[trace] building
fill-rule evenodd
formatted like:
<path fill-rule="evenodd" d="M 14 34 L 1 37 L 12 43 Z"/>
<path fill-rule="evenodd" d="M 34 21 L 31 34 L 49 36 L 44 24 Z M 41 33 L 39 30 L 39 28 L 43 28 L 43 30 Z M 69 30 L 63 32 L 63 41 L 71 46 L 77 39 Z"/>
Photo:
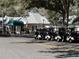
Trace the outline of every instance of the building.
<path fill-rule="evenodd" d="M 0 30 L 2 30 L 2 32 L 5 26 L 5 30 L 10 32 L 12 34 L 13 33 L 17 34 L 21 34 L 21 33 L 24 28 L 25 25 L 26 27 L 26 18 L 22 17 L 10 17 L 6 16 L 4 17 L 0 17 Z M 5 32 L 6 31 L 4 31 L 4 32 Z"/>
<path fill-rule="evenodd" d="M 71 15 L 73 16 L 69 16 L 68 24 L 71 25 L 74 21 L 76 17 L 77 19 L 77 16 L 75 15 Z M 63 23 L 63 17 L 60 17 L 59 20 L 60 23 Z M 64 22 L 67 23 L 67 19 L 65 19 Z"/>
<path fill-rule="evenodd" d="M 43 28 L 45 26 L 49 26 L 50 24 L 50 23 L 46 17 L 41 15 L 40 14 L 36 12 L 37 13 L 32 12 L 28 12 L 29 16 L 27 18 L 27 28 L 29 28 L 31 30 L 35 30 L 37 28 Z"/>
<path fill-rule="evenodd" d="M 46 17 L 41 15 L 40 14 L 36 12 L 37 13 L 33 12 L 28 12 L 28 16 L 26 17 L 10 17 L 6 16 L 3 18 L 4 17 L 0 17 L 0 21 L 1 23 L 2 21 L 1 26 L 4 25 L 5 25 L 7 31 L 8 29 L 10 33 L 21 34 L 21 32 L 25 29 L 26 32 L 26 29 L 29 29 L 29 31 L 33 31 L 37 29 L 38 28 L 43 28 L 45 26 L 49 26 L 50 24 L 50 23 Z"/>

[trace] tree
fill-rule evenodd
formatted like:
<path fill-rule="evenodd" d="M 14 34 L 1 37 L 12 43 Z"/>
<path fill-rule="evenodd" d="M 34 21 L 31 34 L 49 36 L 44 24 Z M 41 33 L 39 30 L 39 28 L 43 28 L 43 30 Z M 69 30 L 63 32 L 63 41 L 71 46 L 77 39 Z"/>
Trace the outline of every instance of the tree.
<path fill-rule="evenodd" d="M 61 15 L 60 14 L 55 12 L 56 11 L 52 11 L 48 10 L 48 18 L 50 22 L 54 25 L 56 25 L 60 22 L 58 20 Z"/>
<path fill-rule="evenodd" d="M 66 18 L 67 19 L 67 23 L 66 24 L 68 25 L 69 12 L 69 10 L 70 6 L 74 4 L 74 0 L 30 0 L 31 2 L 29 4 L 28 8 L 36 7 L 39 8 L 43 7 L 47 9 L 52 10 L 56 12 L 61 14 L 63 17 L 63 25 Z M 28 0 L 24 0 L 26 1 Z"/>
<path fill-rule="evenodd" d="M 22 4 L 21 0 L 0 0 L 0 16 L 6 16 L 4 15 L 11 16 L 22 16 L 25 11 L 23 10 L 26 10 L 24 6 L 24 4 Z"/>

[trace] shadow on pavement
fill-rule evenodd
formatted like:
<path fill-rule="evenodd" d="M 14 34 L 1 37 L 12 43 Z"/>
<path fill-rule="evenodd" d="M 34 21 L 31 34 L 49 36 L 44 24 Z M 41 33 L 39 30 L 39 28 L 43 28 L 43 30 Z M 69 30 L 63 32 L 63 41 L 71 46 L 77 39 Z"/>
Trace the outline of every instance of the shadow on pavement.
<path fill-rule="evenodd" d="M 43 51 L 38 51 L 41 53 L 47 53 L 56 54 L 55 57 L 58 58 L 63 58 L 61 59 L 65 58 L 74 57 L 79 57 L 79 49 L 78 45 L 79 47 L 78 43 L 77 45 L 65 46 L 62 47 L 60 46 L 52 48 L 49 49 L 51 50 Z"/>
<path fill-rule="evenodd" d="M 55 56 L 57 58 L 63 58 L 74 57 L 79 57 L 79 51 L 76 51 L 71 50 L 67 51 L 63 51 L 62 54 Z M 60 52 L 61 54 L 61 51 L 57 51 Z"/>
<path fill-rule="evenodd" d="M 47 43 L 49 41 L 43 40 L 30 40 L 32 41 L 28 41 L 18 42 L 12 42 L 10 43 L 17 44 L 21 44 L 25 43 L 29 44 L 38 43 Z"/>
<path fill-rule="evenodd" d="M 40 51 L 40 53 L 50 53 L 54 54 L 57 53 L 61 53 L 55 56 L 57 58 L 62 58 L 75 57 L 79 57 L 79 51 L 70 50 L 68 51 Z"/>

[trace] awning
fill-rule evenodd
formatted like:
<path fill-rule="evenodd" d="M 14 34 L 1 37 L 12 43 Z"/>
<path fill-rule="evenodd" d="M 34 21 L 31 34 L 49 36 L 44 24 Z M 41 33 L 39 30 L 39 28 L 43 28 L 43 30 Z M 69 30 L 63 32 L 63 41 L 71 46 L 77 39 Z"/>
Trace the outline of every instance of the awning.
<path fill-rule="evenodd" d="M 23 26 L 25 24 L 21 21 L 17 20 L 10 20 L 7 24 L 7 25 L 14 26 Z"/>
<path fill-rule="evenodd" d="M 7 24 L 5 25 L 13 26 L 14 24 L 13 25 L 13 20 L 9 20 Z"/>
<path fill-rule="evenodd" d="M 24 24 L 22 21 L 14 20 L 13 23 L 14 26 L 23 26 Z"/>

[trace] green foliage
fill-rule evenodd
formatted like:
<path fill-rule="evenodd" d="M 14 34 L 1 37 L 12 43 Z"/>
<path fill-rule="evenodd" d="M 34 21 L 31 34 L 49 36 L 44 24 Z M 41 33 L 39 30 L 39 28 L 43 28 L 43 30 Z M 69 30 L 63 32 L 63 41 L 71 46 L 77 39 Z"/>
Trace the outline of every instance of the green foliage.
<path fill-rule="evenodd" d="M 72 6 L 75 5 L 77 2 L 79 7 L 79 0 L 0 0 L 0 16 L 6 15 L 11 16 L 24 16 L 25 15 L 25 11 L 28 9 L 35 7 L 40 8 L 44 8 L 50 10 L 50 12 L 48 12 L 49 17 L 50 21 L 54 22 L 52 21 L 54 20 L 58 20 L 58 18 L 60 15 L 61 14 L 64 18 L 64 20 L 66 16 L 67 18 L 69 15 L 69 11 L 68 13 L 70 6 L 71 8 L 71 4 Z"/>
<path fill-rule="evenodd" d="M 8 15 L 9 16 L 23 16 L 24 13 L 26 9 L 24 7 L 23 2 L 22 4 L 21 0 L 0 0 L 0 16 Z M 25 3 L 26 3 L 26 2 L 25 1 Z"/>
<path fill-rule="evenodd" d="M 43 7 L 44 8 L 55 11 L 56 13 L 60 13 L 63 17 L 63 25 L 64 23 L 64 19 L 65 21 L 66 17 L 68 22 L 69 13 L 69 9 L 71 5 L 74 5 L 74 1 L 76 0 L 31 0 L 31 3 L 30 3 L 28 8 L 36 7 L 39 8 Z"/>
<path fill-rule="evenodd" d="M 50 11 L 49 9 L 48 13 L 49 17 L 49 21 L 54 25 L 56 25 L 58 22 L 58 20 L 61 15 L 58 13 L 54 11 Z"/>

